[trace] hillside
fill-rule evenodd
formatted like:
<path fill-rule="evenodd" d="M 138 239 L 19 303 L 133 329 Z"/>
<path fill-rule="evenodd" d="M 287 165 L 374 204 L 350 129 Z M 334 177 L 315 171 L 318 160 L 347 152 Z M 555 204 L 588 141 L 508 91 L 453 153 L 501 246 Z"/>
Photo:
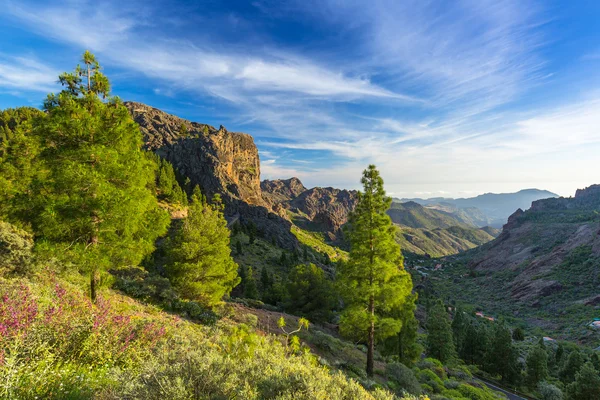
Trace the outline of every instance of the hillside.
<path fill-rule="evenodd" d="M 532 189 L 525 189 L 514 193 L 488 193 L 469 198 L 460 198 L 456 199 L 448 198 L 438 198 L 422 199 L 418 198 L 410 199 L 400 199 L 396 201 L 403 202 L 413 201 L 430 208 L 438 209 L 453 214 L 464 222 L 474 224 L 480 227 L 489 225 L 499 229 L 506 222 L 508 217 L 517 209 L 528 209 L 533 201 L 548 198 L 552 198 L 559 197 L 555 194 L 546 190 Z"/>
<path fill-rule="evenodd" d="M 341 228 L 347 221 L 349 212 L 354 209 L 356 202 L 356 192 L 331 188 L 318 188 L 307 189 L 297 177 L 284 180 L 263 181 L 261 185 L 263 200 L 281 215 L 291 220 L 297 227 L 311 235 L 321 237 L 325 242 L 344 247 Z M 397 240 L 402 245 L 403 251 L 422 255 L 427 254 L 434 257 L 438 257 L 453 254 L 470 249 L 492 240 L 498 234 L 493 228 L 480 229 L 455 217 L 450 213 L 422 206 L 415 202 L 403 203 L 394 202 L 388 212 L 393 222 L 400 228 Z"/>
<path fill-rule="evenodd" d="M 460 220 L 450 213 L 431 208 L 425 207 L 415 202 L 398 203 L 394 202 L 388 212 L 393 222 L 400 227 L 397 239 L 401 246 L 403 251 L 421 255 L 428 255 L 434 257 L 450 255 L 465 251 L 488 242 L 496 236 L 494 230 L 479 229 Z"/>
<path fill-rule="evenodd" d="M 541 327 L 561 337 L 589 341 L 600 339 L 599 335 L 587 326 L 592 319 L 598 317 L 597 307 L 600 303 L 600 269 L 600 185 L 578 190 L 574 198 L 554 198 L 535 201 L 528 211 L 517 210 L 509 219 L 498 238 L 455 259 L 455 267 L 447 269 L 443 275 L 453 297 L 471 303 L 476 303 L 490 311 L 523 319 L 530 325 Z"/>

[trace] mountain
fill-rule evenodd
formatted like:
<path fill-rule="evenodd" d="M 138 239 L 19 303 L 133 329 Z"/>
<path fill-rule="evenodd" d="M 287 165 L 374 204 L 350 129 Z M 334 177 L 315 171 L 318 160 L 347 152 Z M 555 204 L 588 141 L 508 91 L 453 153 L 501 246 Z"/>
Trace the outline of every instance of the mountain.
<path fill-rule="evenodd" d="M 306 189 L 298 178 L 291 178 L 286 180 L 266 180 L 261 183 L 263 200 L 281 215 L 287 217 L 297 226 L 307 231 L 322 234 L 329 243 L 344 246 L 341 228 L 347 221 L 349 212 L 354 209 L 357 199 L 357 192 L 330 188 L 318 188 Z M 458 219 L 450 213 L 424 207 L 414 202 L 407 203 L 393 203 L 388 213 L 394 223 L 400 227 L 397 239 L 405 252 L 437 257 L 453 254 L 473 248 L 491 240 L 496 236 L 493 230 L 480 229 Z"/>
<path fill-rule="evenodd" d="M 216 194 L 220 195 L 225 205 L 225 214 L 229 221 L 239 221 L 243 223 L 251 223 L 265 235 L 282 247 L 291 250 L 299 246 L 297 239 L 291 232 L 291 222 L 275 213 L 262 197 L 260 181 L 260 164 L 258 150 L 251 136 L 243 133 L 229 132 L 223 125 L 218 129 L 208 125 L 189 121 L 169 114 L 155 108 L 136 102 L 126 102 L 125 105 L 142 132 L 146 149 L 154 152 L 171 163 L 183 182 L 187 177 L 192 187 L 198 185 L 209 198 Z"/>
<path fill-rule="evenodd" d="M 291 220 L 300 227 L 312 231 L 322 232 L 330 242 L 341 243 L 341 227 L 347 222 L 348 214 L 356 207 L 357 192 L 332 188 L 330 187 L 324 188 L 318 187 L 306 189 L 299 179 L 294 177 L 286 180 L 266 180 L 261 183 L 261 187 L 264 201 L 280 213 Z"/>
<path fill-rule="evenodd" d="M 494 240 L 457 258 L 456 268 L 447 270 L 446 282 L 450 290 L 465 301 L 475 302 L 491 311 L 526 319 L 529 325 L 541 326 L 566 338 L 588 340 L 599 337 L 585 327 L 593 317 L 597 317 L 600 304 L 600 185 L 595 185 L 579 190 L 573 198 L 552 198 L 535 201 L 527 212 L 519 209 L 510 216 L 500 235 Z"/>
<path fill-rule="evenodd" d="M 493 231 L 478 228 L 462 221 L 451 214 L 440 210 L 425 207 L 415 202 L 408 202 L 404 203 L 393 203 L 388 213 L 395 224 L 399 225 L 400 229 L 397 239 L 404 252 L 439 257 L 454 254 L 468 250 L 493 240 L 495 236 Z"/>
<path fill-rule="evenodd" d="M 299 235 L 306 242 L 315 239 L 319 242 L 318 247 L 324 249 L 325 242 L 344 247 L 341 228 L 347 221 L 349 212 L 355 208 L 358 192 L 326 187 L 306 188 L 298 178 L 260 181 L 260 163 L 258 151 L 251 136 L 244 133 L 231 132 L 222 126 L 217 129 L 209 125 L 185 120 L 144 104 L 126 101 L 126 106 L 143 134 L 146 149 L 154 152 L 171 163 L 182 183 L 189 178 L 191 188 L 197 184 L 209 198 L 218 193 L 224 201 L 226 218 L 232 223 L 236 221 L 255 226 L 265 238 L 282 248 L 292 250 L 300 248 Z M 402 234 L 397 238 L 406 251 L 434 256 L 449 255 L 472 248 L 493 239 L 493 234 L 476 228 L 472 221 L 434 207 L 427 208 L 413 202 L 402 205 L 394 204 L 389 213 L 393 221 L 401 227 Z"/>
<path fill-rule="evenodd" d="M 416 202 L 429 208 L 434 208 L 451 213 L 463 221 L 469 223 L 469 222 L 481 227 L 488 225 L 498 228 L 502 226 L 510 215 L 517 209 L 528 209 L 533 201 L 548 198 L 554 198 L 559 196 L 546 190 L 532 189 L 525 189 L 515 193 L 503 193 L 499 194 L 489 193 L 484 194 L 471 198 L 462 198 L 454 199 L 450 198 L 410 199 L 394 199 L 398 202 L 406 202 L 411 201 Z"/>

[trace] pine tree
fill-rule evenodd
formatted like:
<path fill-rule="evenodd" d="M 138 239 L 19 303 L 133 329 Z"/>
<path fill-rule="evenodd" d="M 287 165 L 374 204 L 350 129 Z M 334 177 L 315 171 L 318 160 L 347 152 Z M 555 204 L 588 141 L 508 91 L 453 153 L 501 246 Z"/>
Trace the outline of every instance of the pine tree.
<path fill-rule="evenodd" d="M 458 308 L 455 311 L 453 320 L 452 321 L 452 327 L 454 343 L 456 347 L 457 353 L 460 354 L 465 338 L 467 332 L 467 328 L 468 322 L 466 315 L 462 309 Z"/>
<path fill-rule="evenodd" d="M 600 399 L 600 376 L 592 364 L 589 362 L 584 364 L 576 375 L 574 382 L 568 385 L 567 392 L 570 400 L 593 400 Z"/>
<path fill-rule="evenodd" d="M 570 383 L 574 381 L 577 373 L 584 363 L 584 360 L 581 354 L 578 350 L 573 350 L 569 355 L 563 367 L 559 372 L 560 379 L 565 385 Z"/>
<path fill-rule="evenodd" d="M 386 213 L 391 204 L 391 198 L 386 196 L 383 186 L 383 181 L 374 165 L 370 165 L 362 174 L 363 191 L 358 193 L 356 209 L 350 214 L 345 236 L 350 241 L 350 251 L 349 260 L 337 273 L 347 306 L 340 319 L 340 329 L 348 333 L 357 328 L 357 333 L 366 341 L 368 350 L 366 371 L 368 376 L 373 376 L 374 349 L 377 329 L 379 340 L 397 334 L 401 327 L 401 321 L 386 316 L 393 309 L 402 305 L 410 294 L 412 289 L 410 277 L 403 267 L 403 259 L 398 245 L 395 241 L 395 229 L 390 218 Z"/>
<path fill-rule="evenodd" d="M 287 266 L 288 263 L 285 251 L 282 251 L 281 254 L 279 262 L 281 266 Z"/>
<path fill-rule="evenodd" d="M 236 243 L 236 251 L 237 255 L 241 255 L 243 254 L 243 250 L 241 241 L 239 240 L 237 240 Z"/>
<path fill-rule="evenodd" d="M 441 300 L 438 300 L 431 305 L 428 311 L 426 324 L 427 336 L 426 346 L 428 355 L 439 360 L 443 363 L 450 362 L 456 358 L 456 352 L 454 344 L 451 323 L 447 312 Z"/>
<path fill-rule="evenodd" d="M 513 335 L 512 333 L 513 340 L 518 341 L 522 341 L 526 338 L 525 337 L 523 330 L 519 327 L 518 327 L 513 330 Z"/>
<path fill-rule="evenodd" d="M 489 349 L 490 337 L 487 327 L 483 324 L 479 324 L 473 321 L 471 321 L 467 326 L 463 341 L 461 346 L 459 355 L 467 364 L 483 366 L 484 364 L 486 353 Z"/>
<path fill-rule="evenodd" d="M 42 149 L 38 158 L 42 172 L 32 185 L 30 213 L 37 216 L 33 224 L 38 239 L 38 249 L 90 272 L 90 296 L 95 299 L 98 280 L 98 271 L 112 265 L 137 265 L 147 255 L 153 251 L 155 239 L 165 233 L 169 220 L 168 215 L 158 207 L 157 200 L 149 189 L 154 179 L 156 165 L 142 150 L 142 136 L 137 125 L 119 99 L 109 97 L 110 85 L 94 56 L 86 51 L 83 57 L 84 67 L 77 67 L 73 73 L 64 73 L 58 79 L 67 88 L 57 95 L 50 94 L 44 104 L 47 116 L 36 120 L 33 132 L 40 142 Z M 109 100 L 102 102 L 100 96 Z"/>
<path fill-rule="evenodd" d="M 183 225 L 168 246 L 167 251 L 169 262 L 166 267 L 167 275 L 183 296 L 200 302 L 208 306 L 214 306 L 240 282 L 237 272 L 237 265 L 231 257 L 229 230 L 217 197 L 216 204 L 207 205 L 197 196 L 193 196 L 187 218 L 183 221 Z"/>
<path fill-rule="evenodd" d="M 495 327 L 490 344 L 490 349 L 487 354 L 486 366 L 488 372 L 501 375 L 502 381 L 513 384 L 517 382 L 520 375 L 520 371 L 518 363 L 518 355 L 516 349 L 513 347 L 511 331 L 505 325 L 499 324 Z"/>
<path fill-rule="evenodd" d="M 254 276 L 254 272 L 251 266 L 246 267 L 245 278 L 243 283 L 244 285 L 244 297 L 250 299 L 258 299 L 259 295 L 255 277 Z"/>
<path fill-rule="evenodd" d="M 285 307 L 288 312 L 304 316 L 316 321 L 327 321 L 331 315 L 336 299 L 332 283 L 325 275 L 324 270 L 311 263 L 297 265 L 290 271 L 286 285 L 287 291 L 287 295 L 285 301 Z"/>
<path fill-rule="evenodd" d="M 415 316 L 416 304 L 417 295 L 415 294 L 409 296 L 400 311 L 400 318 L 402 325 L 400 332 L 398 334 L 398 356 L 400 362 L 407 366 L 411 366 L 419 357 L 421 353 L 421 347 L 417 342 L 417 338 L 418 322 Z"/>
<path fill-rule="evenodd" d="M 533 348 L 528 354 L 526 360 L 526 372 L 527 382 L 533 389 L 541 381 L 545 380 L 548 376 L 548 356 L 545 349 L 538 345 Z"/>
<path fill-rule="evenodd" d="M 273 278 L 269 273 L 266 267 L 263 267 L 261 271 L 261 284 L 263 292 L 270 290 L 273 284 Z"/>

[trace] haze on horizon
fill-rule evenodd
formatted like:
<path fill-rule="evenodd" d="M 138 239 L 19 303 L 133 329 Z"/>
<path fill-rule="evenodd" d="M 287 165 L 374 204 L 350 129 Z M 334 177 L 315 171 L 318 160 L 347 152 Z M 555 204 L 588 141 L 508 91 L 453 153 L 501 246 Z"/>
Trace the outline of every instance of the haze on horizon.
<path fill-rule="evenodd" d="M 185 118 L 252 134 L 260 150 L 263 179 L 299 177 L 307 187 L 326 186 L 358 189 L 360 173 L 368 163 L 375 163 L 383 174 L 388 192 L 395 197 L 468 197 L 487 192 L 513 192 L 527 188 L 545 189 L 569 197 L 578 189 L 600 182 L 600 121 L 600 3 L 589 1 L 481 0 L 433 1 L 353 0 L 224 2 L 158 2 L 76 1 L 54 2 L 0 0 L 0 107 L 40 106 L 46 93 L 59 90 L 55 80 L 85 48 L 95 52 L 113 82 L 113 93 L 126 100 L 140 101 Z"/>

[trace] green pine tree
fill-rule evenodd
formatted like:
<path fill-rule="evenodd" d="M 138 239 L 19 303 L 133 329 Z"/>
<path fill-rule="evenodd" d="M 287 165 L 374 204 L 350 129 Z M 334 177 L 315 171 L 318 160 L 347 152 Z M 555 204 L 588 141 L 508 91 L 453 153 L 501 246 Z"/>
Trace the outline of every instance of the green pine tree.
<path fill-rule="evenodd" d="M 513 335 L 512 333 L 513 340 L 518 341 L 522 341 L 526 338 L 525 337 L 523 330 L 519 327 L 518 327 L 513 330 Z"/>
<path fill-rule="evenodd" d="M 462 309 L 458 308 L 455 311 L 453 320 L 452 321 L 452 327 L 454 343 L 458 352 L 460 355 L 467 331 L 468 321 L 467 317 L 465 313 Z"/>
<path fill-rule="evenodd" d="M 363 191 L 358 193 L 358 200 L 355 210 L 350 214 L 345 236 L 350 242 L 349 262 L 343 264 L 337 275 L 348 307 L 343 311 L 340 321 L 340 329 L 347 334 L 356 332 L 368 345 L 366 370 L 369 377 L 373 375 L 376 331 L 380 340 L 397 334 L 401 327 L 401 321 L 387 316 L 394 308 L 400 307 L 411 293 L 412 285 L 409 274 L 403 269 L 403 259 L 398 245 L 395 241 L 395 229 L 390 218 L 386 213 L 391 204 L 391 198 L 386 196 L 383 186 L 383 180 L 375 166 L 371 165 L 362 174 Z"/>
<path fill-rule="evenodd" d="M 417 342 L 417 336 L 418 322 L 415 316 L 416 304 L 417 295 L 415 294 L 409 296 L 400 310 L 400 318 L 402 325 L 400 332 L 398 334 L 398 353 L 399 361 L 405 365 L 410 366 L 416 362 L 420 355 L 422 348 Z"/>
<path fill-rule="evenodd" d="M 429 356 L 437 359 L 444 363 L 450 362 L 456 358 L 456 353 L 450 319 L 445 307 L 441 301 L 437 299 L 430 307 L 427 313 L 426 327 L 427 333 L 426 349 Z"/>
<path fill-rule="evenodd" d="M 326 321 L 330 318 L 335 302 L 336 298 L 332 283 L 325 275 L 324 270 L 311 263 L 296 265 L 289 273 L 286 286 L 287 290 L 287 294 L 284 305 L 286 310 L 291 313 L 307 317 L 315 321 Z"/>
<path fill-rule="evenodd" d="M 490 343 L 490 349 L 486 355 L 487 359 L 486 361 L 487 371 L 491 373 L 500 375 L 503 382 L 514 384 L 518 381 L 520 374 L 520 369 L 518 363 L 518 354 L 512 343 L 512 335 L 510 329 L 501 324 L 497 324 L 494 330 Z"/>
<path fill-rule="evenodd" d="M 584 363 L 584 358 L 578 350 L 573 350 L 569 355 L 565 363 L 559 372 L 559 378 L 565 385 L 570 383 L 574 381 L 577 373 Z"/>
<path fill-rule="evenodd" d="M 250 299 L 258 299 L 259 295 L 256 280 L 254 276 L 254 272 L 251 266 L 246 267 L 245 278 L 243 283 L 244 289 L 244 297 Z"/>
<path fill-rule="evenodd" d="M 67 88 L 57 95 L 50 94 L 45 102 L 46 117 L 35 120 L 33 132 L 40 142 L 42 149 L 38 157 L 41 173 L 36 176 L 30 200 L 32 214 L 37 216 L 33 224 L 38 239 L 38 249 L 90 272 L 91 297 L 95 299 L 99 271 L 111 265 L 136 265 L 154 250 L 155 239 L 165 233 L 169 220 L 168 215 L 158 207 L 157 200 L 149 188 L 154 180 L 156 165 L 142 150 L 142 136 L 137 125 L 119 99 L 109 97 L 110 85 L 107 78 L 99 72 L 100 67 L 94 56 L 86 51 L 83 57 L 84 67 L 77 67 L 73 73 L 64 73 L 58 79 Z M 109 100 L 102 101 L 100 96 Z"/>
<path fill-rule="evenodd" d="M 568 384 L 567 391 L 570 400 L 595 400 L 600 399 L 600 376 L 594 367 L 592 363 L 588 362 L 582 366 L 577 374 L 576 374 L 574 383 Z"/>
<path fill-rule="evenodd" d="M 184 297 L 201 302 L 207 306 L 212 306 L 219 302 L 226 295 L 240 282 L 237 272 L 237 265 L 231 257 L 229 230 L 220 204 L 206 205 L 195 195 L 188 211 L 188 215 L 182 226 L 168 246 L 167 251 L 169 262 L 166 267 L 168 276 Z"/>
<path fill-rule="evenodd" d="M 548 376 L 548 356 L 545 349 L 538 345 L 529 351 L 526 360 L 526 372 L 527 382 L 531 388 L 536 387 L 539 382 L 545 380 Z"/>

